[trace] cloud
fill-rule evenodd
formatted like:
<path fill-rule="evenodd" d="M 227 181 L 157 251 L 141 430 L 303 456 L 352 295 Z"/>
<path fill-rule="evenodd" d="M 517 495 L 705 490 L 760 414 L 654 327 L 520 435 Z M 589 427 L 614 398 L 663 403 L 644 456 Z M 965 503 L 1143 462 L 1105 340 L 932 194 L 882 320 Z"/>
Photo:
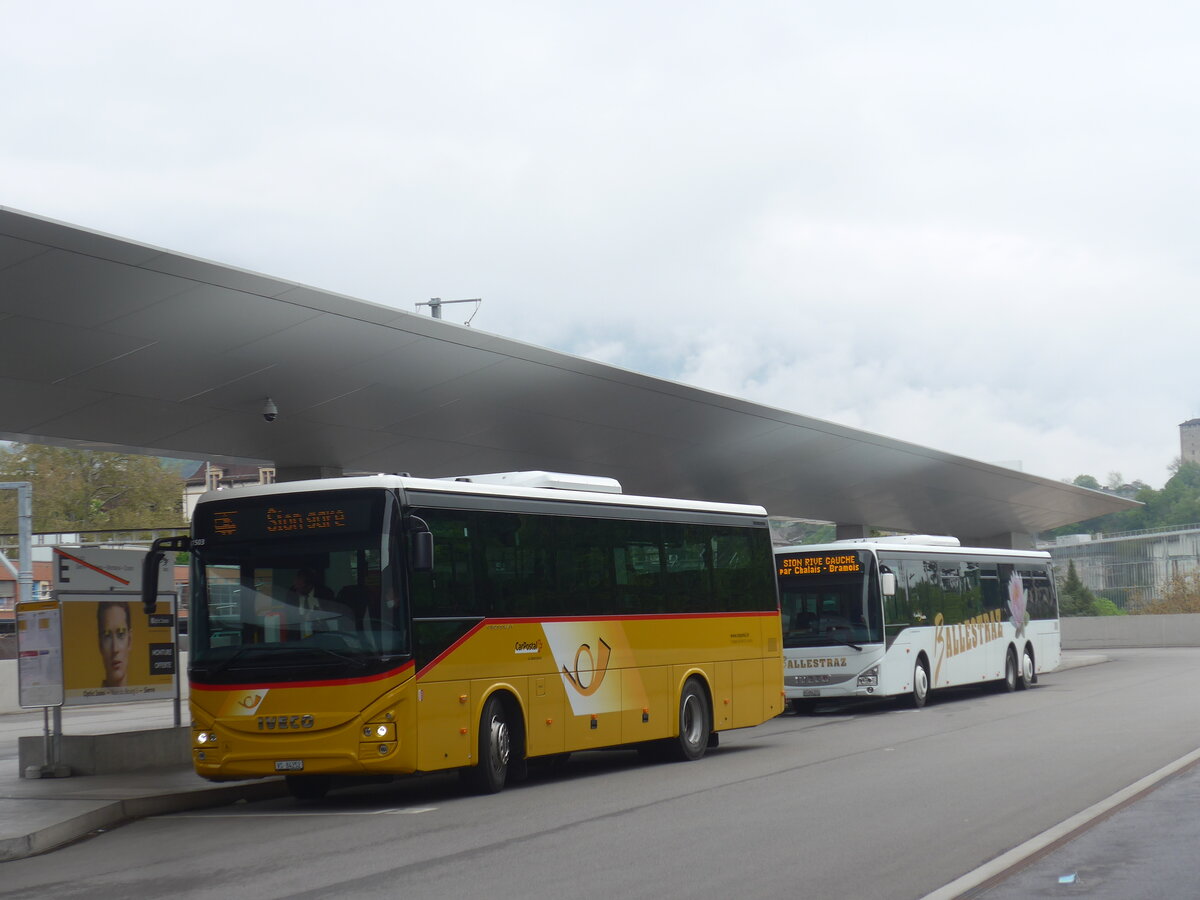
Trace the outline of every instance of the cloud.
<path fill-rule="evenodd" d="M 0 155 L 0 195 L 9 206 L 409 310 L 428 298 L 485 298 L 474 327 L 985 460 L 1022 460 L 1025 470 L 1058 478 L 1118 471 L 1159 485 L 1178 450 L 1177 423 L 1200 414 L 1192 370 L 1197 324 L 1196 208 L 1198 11 L 1182 3 L 1009 4 L 635 4 L 582 8 L 547 3 L 485 4 L 214 2 L 197 9 L 115 0 L 102 6 L 79 5 L 65 23 L 56 9 L 0 1 L 10 38 L 0 75 L 10 85 Z"/>

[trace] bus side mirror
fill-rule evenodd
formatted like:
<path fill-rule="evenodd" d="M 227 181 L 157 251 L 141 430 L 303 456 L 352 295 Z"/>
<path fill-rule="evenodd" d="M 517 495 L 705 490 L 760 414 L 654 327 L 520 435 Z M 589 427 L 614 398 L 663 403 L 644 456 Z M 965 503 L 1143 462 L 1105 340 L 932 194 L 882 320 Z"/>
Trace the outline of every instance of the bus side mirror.
<path fill-rule="evenodd" d="M 410 564 L 413 572 L 432 572 L 434 564 L 433 536 L 427 524 L 417 516 L 410 516 L 407 521 L 408 529 L 411 537 L 410 550 Z"/>
<path fill-rule="evenodd" d="M 142 562 L 141 596 L 144 614 L 149 615 L 154 613 L 157 603 L 159 570 L 166 551 L 185 552 L 190 550 L 191 540 L 186 535 L 155 539 Z"/>
<path fill-rule="evenodd" d="M 884 597 L 893 597 L 896 593 L 896 575 L 891 572 L 882 572 L 880 576 L 881 588 L 881 592 Z"/>

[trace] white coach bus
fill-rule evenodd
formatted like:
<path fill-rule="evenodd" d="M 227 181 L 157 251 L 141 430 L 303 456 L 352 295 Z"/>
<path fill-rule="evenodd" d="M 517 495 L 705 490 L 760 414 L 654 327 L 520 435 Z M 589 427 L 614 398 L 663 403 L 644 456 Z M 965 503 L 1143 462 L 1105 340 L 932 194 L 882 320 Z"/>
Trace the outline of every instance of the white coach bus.
<path fill-rule="evenodd" d="M 784 641 L 785 695 L 795 713 L 809 712 L 821 699 L 835 699 L 907 696 L 917 709 L 925 705 L 931 690 L 990 682 L 1009 691 L 1026 688 L 1059 665 L 1061 651 L 1057 600 L 1048 552 L 962 547 L 954 537 L 908 535 L 776 548 L 776 567 L 780 592 Z"/>

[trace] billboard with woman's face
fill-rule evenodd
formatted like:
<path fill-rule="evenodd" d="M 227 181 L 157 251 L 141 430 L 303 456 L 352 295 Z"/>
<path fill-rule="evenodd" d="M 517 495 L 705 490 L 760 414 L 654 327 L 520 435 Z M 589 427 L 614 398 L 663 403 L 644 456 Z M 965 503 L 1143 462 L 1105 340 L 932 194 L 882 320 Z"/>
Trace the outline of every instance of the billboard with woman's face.
<path fill-rule="evenodd" d="M 86 595 L 62 596 L 63 672 L 65 702 L 68 706 L 147 699 L 165 699 L 174 697 L 175 658 L 173 640 L 173 615 L 169 598 L 158 603 L 154 614 L 147 615 L 137 597 Z"/>

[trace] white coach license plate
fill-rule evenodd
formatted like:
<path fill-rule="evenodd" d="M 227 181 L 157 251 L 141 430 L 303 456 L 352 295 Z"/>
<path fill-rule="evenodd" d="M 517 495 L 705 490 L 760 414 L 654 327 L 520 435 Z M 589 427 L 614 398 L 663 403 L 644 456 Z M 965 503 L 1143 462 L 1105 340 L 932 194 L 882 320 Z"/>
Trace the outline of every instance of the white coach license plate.
<path fill-rule="evenodd" d="M 281 760 L 275 762 L 275 771 L 299 771 L 303 770 L 304 766 L 303 760 Z"/>
<path fill-rule="evenodd" d="M 802 692 L 803 697 L 809 698 L 810 697 L 820 697 L 821 695 L 819 690 L 811 689 L 807 689 Z"/>

